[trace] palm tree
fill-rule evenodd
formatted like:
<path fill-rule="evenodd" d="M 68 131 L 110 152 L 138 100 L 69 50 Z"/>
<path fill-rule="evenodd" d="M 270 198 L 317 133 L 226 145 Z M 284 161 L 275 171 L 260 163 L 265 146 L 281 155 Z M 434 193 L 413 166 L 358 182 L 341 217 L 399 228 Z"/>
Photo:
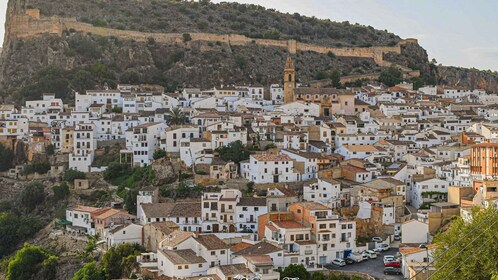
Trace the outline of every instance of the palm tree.
<path fill-rule="evenodd" d="M 186 123 L 186 118 L 184 114 L 179 107 L 174 107 L 166 117 L 166 121 L 169 126 L 176 125 L 181 125 Z"/>

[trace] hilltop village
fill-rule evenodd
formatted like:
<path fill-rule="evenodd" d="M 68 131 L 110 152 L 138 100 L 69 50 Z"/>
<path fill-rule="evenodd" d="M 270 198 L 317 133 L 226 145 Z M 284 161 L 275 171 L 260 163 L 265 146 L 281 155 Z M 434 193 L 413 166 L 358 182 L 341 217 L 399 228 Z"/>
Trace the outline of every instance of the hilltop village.
<path fill-rule="evenodd" d="M 242 86 L 236 85 L 221 85 L 211 89 L 188 88 L 175 92 L 167 92 L 157 85 L 118 85 L 116 89 L 90 90 L 74 94 L 74 107 L 52 94 L 44 94 L 41 100 L 26 101 L 24 106 L 0 105 L 0 140 L 5 147 L 14 151 L 27 150 L 27 164 L 19 164 L 2 173 L 3 177 L 19 180 L 37 180 L 47 176 L 60 177 L 69 171 L 82 175 L 69 182 L 72 193 L 98 189 L 98 182 L 104 180 L 117 187 L 116 179 L 138 170 L 145 170 L 150 178 L 142 180 L 137 189 L 118 187 L 119 192 L 136 193 L 125 197 L 116 195 L 99 206 L 80 204 L 71 206 L 57 223 L 63 226 L 65 234 L 83 237 L 94 236 L 102 250 L 125 243 L 137 243 L 146 251 L 135 258 L 139 266 L 134 273 L 152 278 L 211 279 L 233 280 L 243 276 L 250 279 L 277 280 L 284 269 L 292 265 L 302 265 L 310 272 L 327 268 L 346 271 L 349 266 L 365 265 L 380 254 L 388 254 L 379 268 L 380 274 L 392 272 L 413 279 L 424 279 L 432 269 L 433 236 L 446 226 L 453 216 L 470 217 L 470 209 L 475 206 L 485 208 L 496 203 L 498 182 L 496 162 L 498 127 L 498 96 L 487 94 L 484 90 L 430 86 L 414 89 L 412 84 L 402 83 L 392 87 L 374 83 L 356 88 L 328 88 L 316 83 L 299 84 L 293 61 L 289 56 L 283 70 L 283 84 Z M 176 199 L 162 193 L 156 181 L 162 178 L 174 178 L 165 184 L 175 184 L 191 191 L 187 198 Z M 53 159 L 45 170 L 36 163 L 48 155 Z"/>

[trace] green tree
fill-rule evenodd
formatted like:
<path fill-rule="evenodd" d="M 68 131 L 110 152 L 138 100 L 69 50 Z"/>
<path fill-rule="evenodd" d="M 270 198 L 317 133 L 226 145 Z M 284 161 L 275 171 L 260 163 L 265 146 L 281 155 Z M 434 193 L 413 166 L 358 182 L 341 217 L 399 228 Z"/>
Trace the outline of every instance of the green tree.
<path fill-rule="evenodd" d="M 61 183 L 63 184 L 53 186 L 52 188 L 54 195 L 54 201 L 57 201 L 55 202 L 62 200 L 66 198 L 70 195 L 70 192 L 69 187 L 66 182 Z"/>
<path fill-rule="evenodd" d="M 21 195 L 21 203 L 24 208 L 30 212 L 34 210 L 36 206 L 40 205 L 44 202 L 45 198 L 44 185 L 38 182 L 33 182 L 29 184 L 22 190 L 20 197 Z"/>
<path fill-rule="evenodd" d="M 0 171 L 6 171 L 12 167 L 12 163 L 14 156 L 14 154 L 12 150 L 7 148 L 2 144 L 0 144 Z"/>
<path fill-rule="evenodd" d="M 434 243 L 437 245 L 434 254 L 436 272 L 430 278 L 434 280 L 443 279 L 490 279 L 497 270 L 498 266 L 498 258 L 495 257 L 498 250 L 498 244 L 496 235 L 498 231 L 498 217 L 496 208 L 490 207 L 483 210 L 475 208 L 471 212 L 472 218 L 472 222 L 465 222 L 460 216 L 452 221 L 447 231 L 439 234 L 435 237 Z"/>
<path fill-rule="evenodd" d="M 288 266 L 280 273 L 280 279 L 284 279 L 286 277 L 293 278 L 297 277 L 301 280 L 309 280 L 310 276 L 308 272 L 304 266 L 302 265 L 292 264 Z"/>
<path fill-rule="evenodd" d="M 249 157 L 251 153 L 248 148 L 244 146 L 240 140 L 239 140 L 217 149 L 219 153 L 221 158 L 226 161 L 232 161 L 235 163 L 239 164 L 241 161 L 249 159 Z"/>
<path fill-rule="evenodd" d="M 73 77 L 71 81 L 71 87 L 77 92 L 81 93 L 85 93 L 86 91 L 87 90 L 92 89 L 95 87 L 96 83 L 93 76 L 89 71 L 83 70 L 79 70 Z"/>
<path fill-rule="evenodd" d="M 192 39 L 191 35 L 189 33 L 184 33 L 183 36 L 182 34 L 183 40 L 185 43 L 191 41 Z"/>
<path fill-rule="evenodd" d="M 166 117 L 166 121 L 169 126 L 177 125 L 181 125 L 186 123 L 186 118 L 184 114 L 180 108 L 176 107 L 172 109 Z"/>
<path fill-rule="evenodd" d="M 33 246 L 26 243 L 22 249 L 18 251 L 13 259 L 8 263 L 7 278 L 9 280 L 41 279 L 54 279 L 57 266 L 57 258 L 54 256 L 47 253 L 40 246 Z"/>
<path fill-rule="evenodd" d="M 63 176 L 64 181 L 66 181 L 71 183 L 76 179 L 84 179 L 86 178 L 86 174 L 83 172 L 77 170 L 71 169 L 67 169 L 64 173 L 64 178 Z"/>
<path fill-rule="evenodd" d="M 81 269 L 77 271 L 72 279 L 73 280 L 105 280 L 105 274 L 103 270 L 97 268 L 95 262 L 91 262 L 86 264 Z"/>
<path fill-rule="evenodd" d="M 46 154 L 49 156 L 53 155 L 55 152 L 55 146 L 52 144 L 50 144 L 46 146 Z"/>
<path fill-rule="evenodd" d="M 102 261 L 103 268 L 107 279 L 119 279 L 123 274 L 123 273 L 128 268 L 124 266 L 134 266 L 136 261 L 130 262 L 129 258 L 130 256 L 135 257 L 143 251 L 141 247 L 136 244 L 125 243 L 115 247 L 111 247 L 104 255 Z"/>
<path fill-rule="evenodd" d="M 153 155 L 153 159 L 155 160 L 166 157 L 167 153 L 163 149 L 159 149 L 155 151 Z"/>
<path fill-rule="evenodd" d="M 141 79 L 140 76 L 140 75 L 137 71 L 132 69 L 129 69 L 127 70 L 121 74 L 120 78 L 120 82 L 122 83 L 133 84 L 139 84 Z"/>
<path fill-rule="evenodd" d="M 132 189 L 127 191 L 124 200 L 124 207 L 128 212 L 136 214 L 137 209 L 137 205 L 136 201 L 138 193 L 138 190 Z"/>
<path fill-rule="evenodd" d="M 388 68 L 381 72 L 379 79 L 380 82 L 390 87 L 394 86 L 397 84 L 401 83 L 403 80 L 403 75 L 399 69 L 394 66 L 392 66 Z"/>
<path fill-rule="evenodd" d="M 105 180 L 110 180 L 123 176 L 127 174 L 131 171 L 130 168 L 129 164 L 123 164 L 115 162 L 109 164 L 108 168 L 104 171 L 103 176 Z"/>
<path fill-rule="evenodd" d="M 319 272 L 314 272 L 311 276 L 311 280 L 326 280 L 327 278 L 322 272 L 318 271 Z"/>
<path fill-rule="evenodd" d="M 340 78 L 341 78 L 341 74 L 339 70 L 336 69 L 332 71 L 330 75 L 330 78 L 332 82 L 332 86 L 336 88 L 338 88 L 342 87 L 342 86 Z"/>
<path fill-rule="evenodd" d="M 266 31 L 265 31 L 263 35 L 263 38 L 268 39 L 279 40 L 281 35 L 281 34 L 278 30 L 274 29 L 270 29 Z"/>
<path fill-rule="evenodd" d="M 8 212 L 0 213 L 0 258 L 11 253 L 20 242 L 36 233 L 41 227 L 40 221 L 36 217 L 24 216 L 20 217 Z"/>

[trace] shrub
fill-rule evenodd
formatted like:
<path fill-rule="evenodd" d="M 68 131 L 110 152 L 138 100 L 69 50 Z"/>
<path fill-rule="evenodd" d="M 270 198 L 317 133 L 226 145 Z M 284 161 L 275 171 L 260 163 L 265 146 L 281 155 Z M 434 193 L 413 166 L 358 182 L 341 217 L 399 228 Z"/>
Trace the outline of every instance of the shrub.
<path fill-rule="evenodd" d="M 61 184 L 53 186 L 52 188 L 54 195 L 54 199 L 56 202 L 64 199 L 67 198 L 70 194 L 69 186 L 65 182 Z"/>
<path fill-rule="evenodd" d="M 6 171 L 12 167 L 12 161 L 14 157 L 14 154 L 12 150 L 7 148 L 2 144 L 0 144 L 0 171 Z"/>
<path fill-rule="evenodd" d="M 51 166 L 49 162 L 45 161 L 41 162 L 35 162 L 31 164 L 25 166 L 22 172 L 23 175 L 27 175 L 36 173 L 41 174 L 46 174 L 51 168 Z"/>
<path fill-rule="evenodd" d="M 69 169 L 65 171 L 63 179 L 68 182 L 72 183 L 75 179 L 85 179 L 86 177 L 85 173 L 77 170 L 71 169 Z"/>
<path fill-rule="evenodd" d="M 192 39 L 191 35 L 189 33 L 185 33 L 181 36 L 183 36 L 183 40 L 185 43 L 191 41 Z"/>
<path fill-rule="evenodd" d="M 31 182 L 33 183 L 28 184 L 21 193 L 21 202 L 24 208 L 30 211 L 35 210 L 36 206 L 41 204 L 44 202 L 45 198 L 44 185 L 38 182 Z"/>
<path fill-rule="evenodd" d="M 52 144 L 50 144 L 46 146 L 46 154 L 49 156 L 53 155 L 55 152 L 55 146 Z"/>
<path fill-rule="evenodd" d="M 130 172 L 130 168 L 129 164 L 124 164 L 113 162 L 108 167 L 105 171 L 104 170 L 103 176 L 105 180 L 112 180 L 127 174 Z"/>
<path fill-rule="evenodd" d="M 58 258 L 44 251 L 41 247 L 25 244 L 23 248 L 17 252 L 14 258 L 8 263 L 7 279 L 10 280 L 37 279 L 55 279 L 55 277 L 57 266 Z"/>
<path fill-rule="evenodd" d="M 153 155 L 153 159 L 155 160 L 166 157 L 167 153 L 163 149 L 159 149 L 155 151 Z"/>

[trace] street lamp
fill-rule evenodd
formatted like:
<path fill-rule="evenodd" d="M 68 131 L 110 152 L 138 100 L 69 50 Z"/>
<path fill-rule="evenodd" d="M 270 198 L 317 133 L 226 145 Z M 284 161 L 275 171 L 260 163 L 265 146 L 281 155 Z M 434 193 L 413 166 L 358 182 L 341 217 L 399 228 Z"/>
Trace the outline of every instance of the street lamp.
<path fill-rule="evenodd" d="M 425 249 L 426 251 L 426 268 L 425 266 L 426 279 L 429 279 L 429 259 L 428 248 L 427 244 L 420 244 L 419 247 L 421 249 Z"/>

